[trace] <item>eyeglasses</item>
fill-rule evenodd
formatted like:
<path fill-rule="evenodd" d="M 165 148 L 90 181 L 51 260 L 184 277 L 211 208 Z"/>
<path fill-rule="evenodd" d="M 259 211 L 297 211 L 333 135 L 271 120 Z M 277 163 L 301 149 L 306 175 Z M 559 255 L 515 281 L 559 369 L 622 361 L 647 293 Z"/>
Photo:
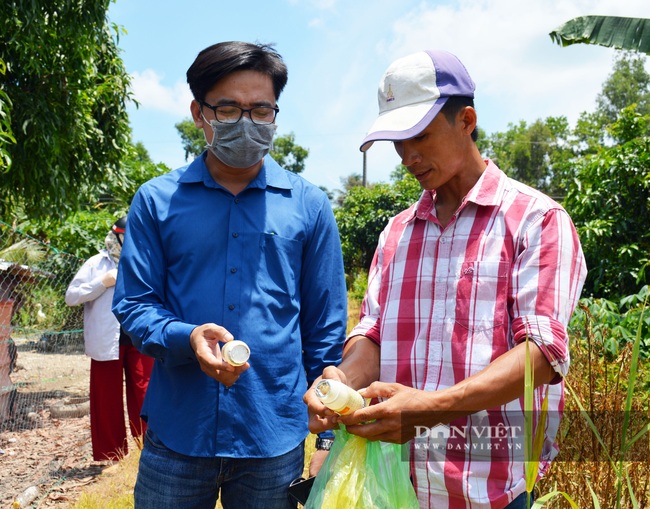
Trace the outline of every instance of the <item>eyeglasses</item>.
<path fill-rule="evenodd" d="M 246 109 L 233 105 L 222 105 L 214 106 L 200 100 L 200 104 L 210 109 L 214 112 L 216 120 L 221 123 L 234 124 L 240 121 L 244 113 L 248 113 L 251 120 L 254 124 L 263 125 L 273 124 L 276 116 L 279 111 L 279 107 L 262 106 Z"/>

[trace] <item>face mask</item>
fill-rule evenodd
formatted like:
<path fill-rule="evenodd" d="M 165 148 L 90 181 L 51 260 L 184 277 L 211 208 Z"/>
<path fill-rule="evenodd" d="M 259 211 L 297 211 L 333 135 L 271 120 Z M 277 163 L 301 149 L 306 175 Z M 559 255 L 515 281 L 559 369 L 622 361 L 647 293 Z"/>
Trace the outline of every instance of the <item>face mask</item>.
<path fill-rule="evenodd" d="M 212 142 L 205 146 L 221 161 L 228 166 L 236 168 L 248 168 L 261 161 L 270 150 L 273 137 L 277 128 L 277 124 L 255 124 L 244 115 L 238 123 L 230 124 L 221 123 L 215 120 L 209 121 L 213 131 Z"/>
<path fill-rule="evenodd" d="M 111 257 L 116 264 L 118 264 L 121 253 L 121 244 L 116 236 L 113 232 L 109 232 L 105 239 L 105 244 L 110 257 Z"/>

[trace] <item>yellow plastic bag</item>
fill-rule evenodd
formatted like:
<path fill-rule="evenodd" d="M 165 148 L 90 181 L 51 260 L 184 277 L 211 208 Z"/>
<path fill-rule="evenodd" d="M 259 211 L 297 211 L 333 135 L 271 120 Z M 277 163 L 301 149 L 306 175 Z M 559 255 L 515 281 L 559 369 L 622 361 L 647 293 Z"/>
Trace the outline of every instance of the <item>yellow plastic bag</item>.
<path fill-rule="evenodd" d="M 408 446 L 383 442 L 373 442 L 349 433 L 341 425 L 341 429 L 335 431 L 335 442 L 317 476 L 304 509 L 418 509 L 419 505 L 409 475 Z"/>

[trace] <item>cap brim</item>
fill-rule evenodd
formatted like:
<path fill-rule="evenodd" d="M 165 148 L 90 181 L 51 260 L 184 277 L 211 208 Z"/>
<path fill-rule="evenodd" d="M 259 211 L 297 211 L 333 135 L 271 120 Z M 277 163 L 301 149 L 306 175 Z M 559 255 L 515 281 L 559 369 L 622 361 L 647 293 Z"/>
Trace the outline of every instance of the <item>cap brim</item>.
<path fill-rule="evenodd" d="M 362 142 L 360 149 L 363 152 L 369 149 L 375 141 L 401 141 L 415 137 L 419 134 L 427 127 L 440 111 L 447 101 L 448 97 L 440 97 L 433 104 L 429 103 L 422 103 L 406 106 L 381 113 L 372 126 L 369 132 Z"/>

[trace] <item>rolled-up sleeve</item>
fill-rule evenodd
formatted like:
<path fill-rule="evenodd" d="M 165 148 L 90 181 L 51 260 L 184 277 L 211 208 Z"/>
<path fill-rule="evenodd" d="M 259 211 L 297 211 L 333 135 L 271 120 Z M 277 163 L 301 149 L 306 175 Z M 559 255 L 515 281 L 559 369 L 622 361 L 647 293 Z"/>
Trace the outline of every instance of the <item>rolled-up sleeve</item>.
<path fill-rule="evenodd" d="M 523 250 L 513 266 L 512 281 L 513 318 L 512 327 L 513 339 L 515 343 L 521 343 L 528 338 L 538 345 L 555 371 L 562 377 L 566 376 L 570 363 L 567 327 L 573 310 L 577 304 L 587 272 L 586 265 L 578 237 L 569 216 L 563 209 L 557 208 L 549 211 L 532 224 L 525 233 Z"/>

